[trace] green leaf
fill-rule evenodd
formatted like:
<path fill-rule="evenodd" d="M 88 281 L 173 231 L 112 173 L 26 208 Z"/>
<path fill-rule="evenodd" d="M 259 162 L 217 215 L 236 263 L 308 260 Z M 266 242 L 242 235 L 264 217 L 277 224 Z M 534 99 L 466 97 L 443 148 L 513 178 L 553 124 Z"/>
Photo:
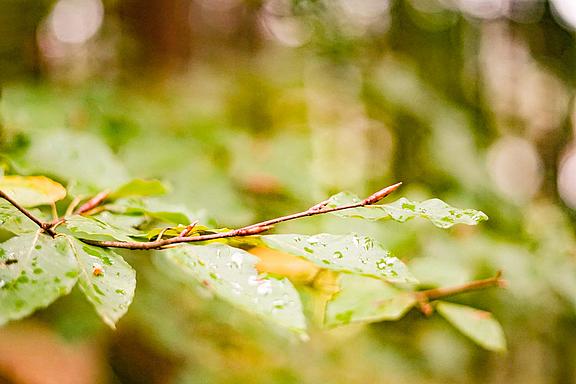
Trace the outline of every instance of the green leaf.
<path fill-rule="evenodd" d="M 352 217 L 373 220 L 392 219 L 399 222 L 404 222 L 415 217 L 421 217 L 429 220 L 436 226 L 442 228 L 448 228 L 456 224 L 461 224 L 474 225 L 489 219 L 483 212 L 471 209 L 461 209 L 455 208 L 438 199 L 432 199 L 421 202 L 415 202 L 402 198 L 390 204 L 373 205 L 333 212 L 333 214 L 342 217 Z M 327 206 L 331 208 L 354 203 L 362 201 L 356 196 L 347 192 L 342 192 L 331 197 Z"/>
<path fill-rule="evenodd" d="M 112 211 L 129 215 L 145 215 L 154 219 L 170 223 L 187 225 L 191 222 L 188 214 L 181 212 L 179 208 L 171 206 L 171 205 L 153 200 L 145 202 L 139 199 L 130 198 L 132 199 L 120 199 L 111 204 L 106 205 L 107 209 Z"/>
<path fill-rule="evenodd" d="M 0 229 L 6 230 L 15 234 L 21 234 L 35 232 L 39 229 L 30 219 L 25 216 L 6 200 L 0 199 Z"/>
<path fill-rule="evenodd" d="M 416 302 L 415 296 L 410 292 L 401 291 L 380 280 L 356 275 L 342 274 L 339 278 L 340 290 L 326 305 L 324 325 L 330 327 L 360 322 L 374 322 L 388 320 L 398 320 L 413 307 Z"/>
<path fill-rule="evenodd" d="M 141 197 L 150 196 L 156 196 L 163 195 L 167 192 L 167 188 L 158 180 L 135 179 L 121 186 L 109 195 L 109 198 L 114 199 L 125 197 L 130 197 L 137 196 Z"/>
<path fill-rule="evenodd" d="M 381 244 L 369 237 L 354 234 L 348 235 L 319 234 L 313 236 L 286 234 L 282 235 L 271 235 L 261 236 L 261 240 L 269 247 L 304 258 L 326 269 L 370 276 L 384 279 L 393 282 L 416 282 L 416 280 L 400 260 L 390 255 L 389 251 L 385 250 Z"/>
<path fill-rule="evenodd" d="M 115 324 L 126 312 L 133 299 L 136 284 L 135 271 L 123 258 L 109 249 L 101 248 L 88 245 L 70 236 L 66 236 L 80 268 L 78 279 L 79 285 L 86 297 L 93 305 L 104 322 L 112 328 L 115 328 Z"/>
<path fill-rule="evenodd" d="M 146 218 L 140 215 L 131 215 L 117 214 L 107 211 L 104 211 L 88 217 L 92 217 L 111 226 L 126 232 L 130 234 L 131 237 L 145 237 L 145 233 L 135 229 L 146 223 Z"/>
<path fill-rule="evenodd" d="M 216 243 L 202 246 L 192 245 L 185 245 L 167 250 L 163 252 L 172 262 L 213 291 L 221 298 L 252 313 L 256 314 L 299 333 L 305 333 L 306 325 L 299 296 L 292 284 L 286 278 L 280 279 L 264 274 L 259 274 L 255 268 L 258 258 L 242 250 L 225 245 Z"/>
<path fill-rule="evenodd" d="M 67 217 L 64 226 L 70 233 L 79 238 L 93 240 L 105 241 L 110 240 L 115 240 L 129 242 L 134 240 L 129 236 L 146 236 L 144 234 L 131 227 L 127 226 L 120 227 L 120 226 L 105 222 L 95 217 L 76 215 Z"/>
<path fill-rule="evenodd" d="M 60 184 L 44 176 L 5 176 L 0 178 L 0 189 L 21 205 L 25 207 L 32 207 L 42 205 L 48 205 L 53 203 L 66 197 L 66 189 Z"/>
<path fill-rule="evenodd" d="M 136 213 L 144 215 L 157 220 L 169 223 L 178 224 L 190 224 L 190 220 L 186 214 L 178 212 L 162 211 L 155 211 L 144 209 L 141 210 L 137 209 L 127 209 L 125 212 L 128 214 L 132 214 Z"/>
<path fill-rule="evenodd" d="M 54 239 L 37 233 L 14 237 L 0 245 L 0 326 L 10 320 L 23 318 L 36 310 L 47 306 L 61 296 L 68 294 L 77 281 L 78 267 L 71 253 L 67 250 L 65 241 L 62 237 Z"/>
<path fill-rule="evenodd" d="M 502 352 L 506 350 L 506 340 L 502 329 L 498 321 L 494 319 L 491 313 L 462 305 L 445 302 L 437 302 L 436 310 L 457 329 L 481 346 L 489 350 Z"/>
<path fill-rule="evenodd" d="M 29 173 L 53 175 L 58 179 L 73 181 L 74 180 L 85 186 L 89 186 L 98 191 L 108 188 L 112 188 L 123 183 L 128 180 L 128 174 L 124 166 L 105 143 L 95 135 L 85 132 L 59 130 L 42 133 L 31 136 L 31 143 L 24 155 L 23 159 L 25 164 L 20 165 Z"/>

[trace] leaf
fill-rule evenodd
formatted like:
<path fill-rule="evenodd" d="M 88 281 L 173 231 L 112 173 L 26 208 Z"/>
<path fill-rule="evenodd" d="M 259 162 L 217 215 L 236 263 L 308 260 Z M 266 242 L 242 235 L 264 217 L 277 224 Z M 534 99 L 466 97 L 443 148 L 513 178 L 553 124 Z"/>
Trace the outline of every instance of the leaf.
<path fill-rule="evenodd" d="M 506 340 L 502 329 L 498 321 L 494 319 L 491 313 L 462 305 L 445 302 L 437 302 L 436 310 L 457 329 L 481 346 L 489 350 L 502 352 L 506 350 Z"/>
<path fill-rule="evenodd" d="M 36 310 L 47 306 L 61 296 L 68 294 L 77 281 L 78 267 L 63 238 L 53 239 L 47 236 L 38 233 L 14 237 L 0 245 L 0 326 L 10 320 L 23 318 Z"/>
<path fill-rule="evenodd" d="M 388 320 L 397 320 L 404 316 L 416 303 L 415 296 L 410 292 L 401 291 L 377 279 L 346 274 L 342 274 L 339 278 L 340 290 L 326 305 L 324 325 L 331 327 L 360 322 L 374 322 Z"/>
<path fill-rule="evenodd" d="M 271 235 L 261 236 L 261 240 L 269 247 L 304 258 L 326 269 L 365 275 L 384 279 L 393 282 L 417 282 L 403 263 L 384 249 L 382 245 L 369 237 L 354 234 L 348 235 L 319 234 L 313 236 L 284 234 L 282 235 Z"/>
<path fill-rule="evenodd" d="M 106 205 L 107 209 L 112 211 L 129 215 L 145 215 L 151 218 L 170 223 L 187 225 L 191 222 L 188 214 L 179 211 L 178 207 L 174 207 L 166 203 L 155 201 L 154 200 L 145 202 L 139 199 L 120 199 L 111 204 Z"/>
<path fill-rule="evenodd" d="M 193 245 L 185 245 L 167 250 L 163 252 L 169 260 L 210 289 L 217 295 L 237 306 L 299 333 L 304 333 L 306 328 L 305 319 L 302 312 L 302 305 L 298 294 L 294 287 L 286 278 L 280 279 L 264 274 L 259 274 L 255 268 L 258 258 L 245 251 L 222 244 L 215 243 L 201 246 Z"/>
<path fill-rule="evenodd" d="M 79 285 L 86 297 L 93 305 L 104 322 L 112 328 L 115 328 L 115 324 L 126 312 L 133 299 L 136 284 L 135 271 L 122 257 L 109 249 L 91 246 L 83 243 L 74 237 L 66 236 L 80 268 L 78 279 Z"/>
<path fill-rule="evenodd" d="M 44 176 L 5 176 L 0 179 L 0 189 L 21 205 L 25 207 L 32 207 L 42 205 L 48 205 L 53 203 L 66 197 L 66 189 L 60 184 Z"/>
<path fill-rule="evenodd" d="M 179 225 L 175 227 L 169 227 L 153 228 L 147 232 L 146 237 L 150 240 L 155 239 L 162 233 L 162 237 L 176 237 L 180 235 L 184 230 L 187 230 L 187 226 L 183 225 Z M 202 225 L 196 225 L 188 234 L 188 236 L 196 235 L 200 234 L 217 233 L 216 230 L 211 230 L 207 227 Z"/>
<path fill-rule="evenodd" d="M 74 216 L 67 217 L 64 226 L 68 229 L 70 233 L 79 238 L 93 240 L 105 241 L 110 240 L 115 240 L 129 242 L 134 240 L 129 236 L 146 236 L 144 234 L 131 227 L 127 226 L 122 227 L 105 222 L 97 218 L 89 216 L 73 215 Z"/>
<path fill-rule="evenodd" d="M 15 234 L 21 234 L 35 232 L 39 229 L 30 219 L 25 216 L 12 205 L 8 202 L 0 198 L 0 229 L 6 230 Z"/>
<path fill-rule="evenodd" d="M 38 173 L 52 175 L 59 179 L 78 182 L 87 191 L 100 191 L 107 188 L 113 188 L 127 181 L 128 174 L 124 166 L 105 143 L 98 137 L 92 133 L 66 130 L 60 130 L 31 135 L 31 144 L 23 154 L 21 166 L 29 173 Z"/>
<path fill-rule="evenodd" d="M 121 186 L 109 195 L 109 198 L 114 199 L 125 197 L 139 196 L 139 197 L 164 195 L 167 191 L 167 188 L 158 180 L 135 179 Z"/>
<path fill-rule="evenodd" d="M 436 226 L 442 228 L 448 228 L 456 224 L 461 224 L 474 225 L 489 219 L 483 212 L 471 209 L 461 209 L 455 208 L 438 199 L 432 199 L 421 202 L 415 202 L 402 198 L 390 204 L 373 205 L 333 212 L 333 214 L 342 217 L 352 217 L 373 220 L 392 219 L 399 222 L 404 222 L 415 217 L 421 217 L 429 220 Z M 331 208 L 354 203 L 362 201 L 356 196 L 347 192 L 342 192 L 330 198 L 327 207 Z"/>
<path fill-rule="evenodd" d="M 257 246 L 250 249 L 249 252 L 259 258 L 258 264 L 256 266 L 257 270 L 262 273 L 270 273 L 285 276 L 291 281 L 296 284 L 308 284 L 315 280 L 320 270 L 318 266 L 302 258 L 266 247 Z"/>

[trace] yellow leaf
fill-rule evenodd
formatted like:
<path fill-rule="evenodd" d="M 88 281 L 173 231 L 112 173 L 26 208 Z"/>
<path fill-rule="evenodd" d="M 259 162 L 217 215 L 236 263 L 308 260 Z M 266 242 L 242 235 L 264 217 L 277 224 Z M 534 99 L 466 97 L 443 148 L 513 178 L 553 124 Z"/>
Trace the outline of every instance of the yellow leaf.
<path fill-rule="evenodd" d="M 262 273 L 272 273 L 285 276 L 293 282 L 297 284 L 306 284 L 312 282 L 320 269 L 312 263 L 301 258 L 282 252 L 263 247 L 256 247 L 249 250 L 249 252 L 257 256 L 260 260 L 256 266 L 257 270 Z"/>
<path fill-rule="evenodd" d="M 66 196 L 66 189 L 60 184 L 44 176 L 4 176 L 0 181 L 0 189 L 21 205 L 27 207 L 32 207 L 42 205 L 48 205 L 62 199 Z"/>

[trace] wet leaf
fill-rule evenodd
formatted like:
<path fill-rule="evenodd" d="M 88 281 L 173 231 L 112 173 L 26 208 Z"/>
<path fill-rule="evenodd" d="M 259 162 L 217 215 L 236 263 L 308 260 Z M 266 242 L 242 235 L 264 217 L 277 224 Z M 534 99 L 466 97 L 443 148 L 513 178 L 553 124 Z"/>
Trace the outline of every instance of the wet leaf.
<path fill-rule="evenodd" d="M 212 244 L 203 246 L 191 245 L 185 245 L 167 250 L 163 252 L 174 264 L 196 279 L 221 298 L 248 311 L 299 333 L 305 333 L 306 325 L 299 296 L 292 284 L 286 278 L 280 279 L 264 274 L 259 274 L 255 267 L 259 259 L 245 251 L 222 244 Z"/>
<path fill-rule="evenodd" d="M 136 284 L 135 271 L 123 258 L 111 250 L 88 245 L 70 236 L 66 236 L 70 246 L 77 260 L 80 270 L 78 277 L 79 286 L 87 298 L 94 306 L 98 314 L 106 324 L 115 329 L 115 324 L 126 312 L 133 299 Z"/>
<path fill-rule="evenodd" d="M 333 212 L 333 214 L 342 217 L 352 217 L 373 220 L 391 219 L 400 222 L 404 222 L 415 217 L 421 217 L 429 220 L 436 226 L 442 228 L 448 228 L 456 224 L 475 225 L 483 221 L 488 220 L 488 218 L 483 212 L 471 209 L 461 209 L 455 208 L 438 199 L 431 199 L 421 202 L 415 202 L 402 198 L 390 204 L 373 205 Z M 362 201 L 356 196 L 347 192 L 342 192 L 331 197 L 329 201 L 328 207 L 336 207 Z"/>
<path fill-rule="evenodd" d="M 114 199 L 126 197 L 130 197 L 137 196 L 141 197 L 150 196 L 158 196 L 163 195 L 167 192 L 167 188 L 158 180 L 135 179 L 121 186 L 109 195 L 109 198 Z"/>
<path fill-rule="evenodd" d="M 15 234 L 21 234 L 35 232 L 38 230 L 38 227 L 28 218 L 19 211 L 12 205 L 8 202 L 6 200 L 0 199 L 0 229 L 6 230 Z"/>
<path fill-rule="evenodd" d="M 417 282 L 403 263 L 397 258 L 392 256 L 381 244 L 369 237 L 354 234 L 348 235 L 319 234 L 313 236 L 287 234 L 283 235 L 273 235 L 261 236 L 261 240 L 269 247 L 304 258 L 326 269 L 376 277 L 395 282 Z"/>
<path fill-rule="evenodd" d="M 326 305 L 324 324 L 329 327 L 361 322 L 374 322 L 388 320 L 397 320 L 404 316 L 416 303 L 416 299 L 412 293 L 399 290 L 377 279 L 346 274 L 342 274 L 339 278 L 340 290 Z"/>
<path fill-rule="evenodd" d="M 258 246 L 250 249 L 249 252 L 259 258 L 259 262 L 256 266 L 257 270 L 262 273 L 270 273 L 285 276 L 296 284 L 307 284 L 312 282 L 315 278 L 320 270 L 318 266 L 302 258 L 266 247 Z"/>
<path fill-rule="evenodd" d="M 45 235 L 37 234 L 28 234 L 22 236 L 14 237 L 0 245 L 0 325 L 10 320 L 23 318 L 36 310 L 47 306 L 61 296 L 68 294 L 77 281 L 78 267 L 74 258 L 67 248 L 65 240 L 61 238 L 53 239 Z"/>
<path fill-rule="evenodd" d="M 111 240 L 125 241 L 126 242 L 135 241 L 129 236 L 144 236 L 146 235 L 129 226 L 120 226 L 105 222 L 95 217 L 76 215 L 67 217 L 64 226 L 70 233 L 79 238 L 84 239 L 104 241 Z"/>
<path fill-rule="evenodd" d="M 437 302 L 436 310 L 457 329 L 481 346 L 489 350 L 502 352 L 506 350 L 506 340 L 502 329 L 497 320 L 495 320 L 491 313 L 462 305 L 445 302 Z"/>
<path fill-rule="evenodd" d="M 0 189 L 21 205 L 25 207 L 32 207 L 42 205 L 48 205 L 53 203 L 66 197 L 66 189 L 60 184 L 44 176 L 5 176 L 0 179 Z"/>

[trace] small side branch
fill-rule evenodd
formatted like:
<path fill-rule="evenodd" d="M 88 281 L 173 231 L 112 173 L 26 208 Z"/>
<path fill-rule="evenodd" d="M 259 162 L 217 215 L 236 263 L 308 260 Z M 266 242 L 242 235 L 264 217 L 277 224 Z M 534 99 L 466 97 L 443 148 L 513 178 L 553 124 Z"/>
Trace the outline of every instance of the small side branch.
<path fill-rule="evenodd" d="M 43 222 L 34 216 L 31 212 L 26 209 L 5 193 L 2 191 L 0 191 L 0 198 L 1 198 L 7 201 L 27 217 L 32 221 L 40 228 L 54 238 L 57 234 L 51 229 L 51 224 Z"/>
<path fill-rule="evenodd" d="M 87 212 L 97 207 L 98 206 L 110 195 L 111 191 L 109 190 L 104 190 L 93 197 L 81 206 L 74 212 L 77 214 L 82 214 Z"/>
<path fill-rule="evenodd" d="M 421 312 L 428 316 L 433 312 L 432 307 L 429 302 L 431 301 L 464 293 L 493 287 L 506 287 L 507 281 L 501 278 L 501 272 L 499 271 L 495 276 L 490 278 L 468 282 L 461 285 L 431 289 L 417 292 L 414 293 L 419 305 Z"/>

